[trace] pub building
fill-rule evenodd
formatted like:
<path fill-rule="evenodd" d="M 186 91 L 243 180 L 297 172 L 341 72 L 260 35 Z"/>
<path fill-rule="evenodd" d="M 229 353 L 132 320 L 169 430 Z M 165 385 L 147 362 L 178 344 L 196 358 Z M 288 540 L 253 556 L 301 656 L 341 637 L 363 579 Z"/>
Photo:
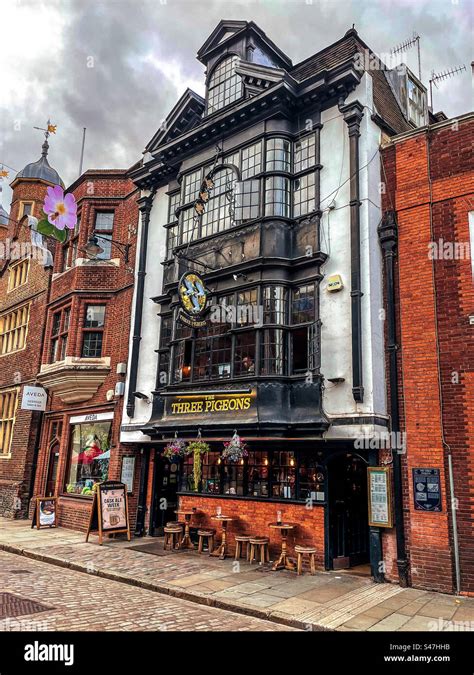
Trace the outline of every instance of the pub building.
<path fill-rule="evenodd" d="M 320 568 L 334 569 L 365 565 L 367 573 L 382 581 L 383 540 L 382 527 L 369 526 L 367 467 L 381 464 L 377 447 L 363 441 L 390 431 L 387 397 L 386 350 L 383 319 L 383 264 L 377 230 L 381 217 L 381 186 L 380 144 L 396 134 L 426 123 L 426 89 L 408 70 L 389 71 L 352 29 L 336 42 L 296 65 L 253 21 L 221 21 L 196 55 L 205 68 L 206 98 L 187 89 L 146 147 L 142 160 L 129 174 L 141 191 L 139 241 L 121 443 L 132 444 L 142 456 L 136 532 L 160 536 L 167 521 L 176 520 L 175 508 L 197 508 L 192 525 L 211 527 L 217 510 L 236 519 L 229 524 L 229 543 L 237 533 L 269 536 L 272 558 L 280 546 L 279 536 L 267 526 L 281 512 L 283 519 L 297 525 L 288 538 L 290 553 L 296 543 L 315 545 Z M 209 444 L 211 451 L 203 454 L 199 484 L 195 486 L 192 455 L 171 463 L 162 455 L 165 446 L 176 438 L 187 442 L 199 439 Z M 222 459 L 223 444 L 236 433 L 246 441 L 249 455 L 234 463 Z"/>

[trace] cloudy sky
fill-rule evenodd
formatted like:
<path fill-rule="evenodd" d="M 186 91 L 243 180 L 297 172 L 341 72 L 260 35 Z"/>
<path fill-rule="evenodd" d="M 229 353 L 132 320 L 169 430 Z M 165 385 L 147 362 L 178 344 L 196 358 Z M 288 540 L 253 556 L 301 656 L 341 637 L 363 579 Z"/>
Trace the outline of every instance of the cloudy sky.
<path fill-rule="evenodd" d="M 474 109 L 471 70 L 473 34 L 473 0 L 283 0 L 0 0 L 0 161 L 16 170 L 39 158 L 43 139 L 34 126 L 44 126 L 49 117 L 58 127 L 57 134 L 50 139 L 50 163 L 58 170 L 66 185 L 77 179 L 83 126 L 87 128 L 84 168 L 126 168 L 138 160 L 145 145 L 187 86 L 203 95 L 204 69 L 195 57 L 198 50 L 221 18 L 254 20 L 296 64 L 339 38 L 354 24 L 360 35 L 373 50 L 382 55 L 417 32 L 421 37 L 422 79 L 427 86 L 431 72 L 465 64 L 466 72 L 444 82 L 435 91 L 434 107 L 454 116 Z M 416 48 L 406 52 L 405 62 L 417 73 Z M 4 183 L 3 204 L 9 204 L 11 192 Z M 10 170 L 9 183 L 16 173 Z"/>

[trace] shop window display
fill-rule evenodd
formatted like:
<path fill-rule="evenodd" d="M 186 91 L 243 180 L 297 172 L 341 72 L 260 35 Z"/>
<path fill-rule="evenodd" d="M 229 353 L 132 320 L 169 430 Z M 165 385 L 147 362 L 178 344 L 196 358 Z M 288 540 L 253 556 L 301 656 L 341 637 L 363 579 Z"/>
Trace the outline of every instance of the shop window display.
<path fill-rule="evenodd" d="M 68 471 L 66 477 L 66 493 L 71 494 L 77 494 L 85 496 L 92 496 L 94 485 L 107 479 L 110 459 L 110 440 L 111 422 L 101 422 L 97 423 L 78 424 L 73 426 L 71 447 Z"/>

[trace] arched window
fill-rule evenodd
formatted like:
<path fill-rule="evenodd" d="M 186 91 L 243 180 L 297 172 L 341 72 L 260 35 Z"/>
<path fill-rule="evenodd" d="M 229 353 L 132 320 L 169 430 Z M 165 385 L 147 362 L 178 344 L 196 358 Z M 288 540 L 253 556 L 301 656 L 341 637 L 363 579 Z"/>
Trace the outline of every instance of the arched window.
<path fill-rule="evenodd" d="M 242 97 L 243 93 L 243 87 L 241 77 L 235 73 L 235 68 L 240 58 L 234 55 L 226 58 L 220 62 L 214 71 L 209 81 L 208 88 L 208 113 L 214 112 L 226 106 Z"/>

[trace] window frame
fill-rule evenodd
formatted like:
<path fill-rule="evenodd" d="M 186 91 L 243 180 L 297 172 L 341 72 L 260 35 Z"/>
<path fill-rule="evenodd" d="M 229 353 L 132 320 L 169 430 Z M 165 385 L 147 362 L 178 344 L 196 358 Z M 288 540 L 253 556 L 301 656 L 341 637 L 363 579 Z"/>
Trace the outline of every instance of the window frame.
<path fill-rule="evenodd" d="M 18 220 L 20 220 L 26 215 L 34 215 L 35 201 L 33 200 L 20 200 L 19 212 L 19 216 Z M 31 209 L 29 213 L 25 215 L 25 206 L 28 206 L 26 205 L 31 205 Z"/>
<path fill-rule="evenodd" d="M 30 257 L 25 257 L 11 263 L 8 268 L 9 271 L 7 289 L 7 293 L 10 293 L 15 290 L 23 286 L 28 283 L 29 274 L 31 261 Z M 16 279 L 18 275 L 18 272 L 20 272 L 20 280 L 24 275 L 24 280 L 19 283 L 16 283 Z M 26 266 L 26 271 L 23 276 L 23 270 Z"/>
<path fill-rule="evenodd" d="M 114 233 L 116 214 L 116 208 L 101 208 L 97 207 L 94 211 L 94 227 L 93 232 L 98 235 L 99 241 L 99 245 L 104 249 L 103 253 L 97 255 L 96 260 L 112 260 L 112 242 Z M 111 227 L 99 227 L 97 222 L 98 216 L 103 214 L 112 214 L 112 220 Z M 110 242 L 110 245 L 104 246 L 105 242 L 106 241 Z"/>
<path fill-rule="evenodd" d="M 27 343 L 30 315 L 31 301 L 24 303 L 14 309 L 10 309 L 0 314 L 0 357 L 6 356 L 11 354 L 20 352 L 26 348 Z M 26 309 L 26 320 L 22 318 L 21 323 L 19 323 L 12 328 L 10 324 L 7 330 L 4 330 L 4 323 L 7 318 L 14 315 L 18 316 L 19 312 L 24 313 Z M 15 341 L 15 335 L 19 333 L 22 345 L 13 349 L 8 349 L 9 337 L 5 340 L 5 336 L 12 336 L 11 340 Z M 5 343 L 7 344 L 7 349 L 3 348 Z"/>
<path fill-rule="evenodd" d="M 81 358 L 86 359 L 91 358 L 95 359 L 102 358 L 104 349 L 105 339 L 104 339 L 107 314 L 107 303 L 103 302 L 86 302 L 84 304 L 84 312 L 82 324 L 80 332 L 81 334 Z M 88 356 L 84 356 L 85 339 L 85 335 L 100 334 L 101 336 L 100 351 L 100 355 Z M 87 318 L 87 312 L 89 307 L 103 307 L 104 311 L 103 322 L 102 326 L 90 327 L 85 325 Z"/>
<path fill-rule="evenodd" d="M 63 307 L 59 308 L 52 312 L 50 331 L 50 345 L 48 361 L 51 364 L 63 361 L 67 355 L 68 338 L 71 321 L 71 317 L 72 305 L 70 304 Z M 55 326 L 55 317 L 59 315 L 59 320 L 58 331 L 53 333 Z M 59 352 L 64 358 L 57 358 Z M 53 353 L 53 344 L 56 342 Z"/>
<path fill-rule="evenodd" d="M 0 451 L 0 459 L 9 459 L 12 455 L 12 447 L 13 437 L 19 406 L 19 398 L 20 387 L 14 387 L 0 390 L 0 440 L 1 444 Z M 5 431 L 9 429 L 8 447 L 5 451 L 4 445 Z M 4 399 L 7 395 L 12 402 L 5 406 Z M 7 413 L 11 411 L 11 415 L 4 417 L 5 407 Z"/>
<path fill-rule="evenodd" d="M 226 499 L 240 499 L 278 503 L 306 503 L 311 498 L 313 506 L 323 506 L 327 504 L 327 470 L 320 453 L 315 454 L 297 447 L 288 450 L 282 447 L 258 449 L 249 448 L 249 456 L 243 459 L 243 464 L 227 462 L 220 457 L 220 451 L 211 446 L 211 451 L 202 456 L 202 476 L 199 492 L 193 489 L 192 473 L 193 467 L 192 456 L 185 458 L 181 466 L 178 494 L 208 495 Z M 237 473 L 241 466 L 241 474 L 242 494 L 230 493 L 230 484 L 236 480 L 228 476 Z M 318 481 L 308 481 L 301 471 L 307 469 L 322 472 L 322 479 Z M 317 486 L 321 489 L 310 490 L 310 492 L 323 492 L 325 498 L 321 500 L 302 495 L 302 490 L 308 490 L 308 484 L 312 487 Z M 254 468 L 258 468 L 258 474 L 253 480 L 250 475 Z M 204 482 L 210 483 L 218 488 L 209 490 L 209 484 L 205 486 Z M 266 494 L 262 494 L 262 484 L 266 484 Z M 256 491 L 260 494 L 254 494 L 256 483 L 261 487 Z M 286 463 L 282 463 L 282 455 L 286 455 Z M 274 478 L 276 471 L 280 473 L 278 479 Z M 280 495 L 274 495 L 276 489 Z M 293 458 L 294 465 L 290 464 Z"/>
<path fill-rule="evenodd" d="M 212 115 L 245 97 L 245 87 L 241 76 L 235 73 L 235 66 L 239 64 L 240 58 L 237 54 L 228 53 L 215 65 L 210 74 L 207 82 L 206 91 L 206 115 Z M 232 63 L 230 70 L 231 74 L 226 74 L 226 64 Z M 214 84 L 215 78 L 223 78 L 218 81 Z M 214 103 L 216 98 L 217 104 Z"/>

